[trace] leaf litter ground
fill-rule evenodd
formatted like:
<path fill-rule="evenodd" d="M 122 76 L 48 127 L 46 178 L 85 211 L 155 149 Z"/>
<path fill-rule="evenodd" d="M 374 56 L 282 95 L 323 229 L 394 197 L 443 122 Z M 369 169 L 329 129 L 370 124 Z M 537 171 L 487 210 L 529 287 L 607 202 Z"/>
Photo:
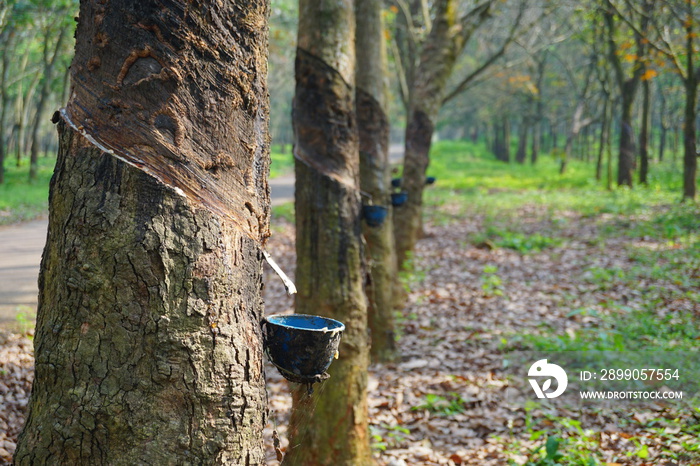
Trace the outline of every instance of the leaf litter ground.
<path fill-rule="evenodd" d="M 555 219 L 544 207 L 527 207 L 493 218 L 477 214 L 465 216 L 457 208 L 451 216 L 449 206 L 443 206 L 442 217 L 426 223 L 426 237 L 418 244 L 413 261 L 414 272 L 405 281 L 409 289 L 406 307 L 397 315 L 400 337 L 398 341 L 399 360 L 392 364 L 374 365 L 370 368 L 369 405 L 373 448 L 378 464 L 390 466 L 411 465 L 599 464 L 604 465 L 700 465 L 699 429 L 700 413 L 697 402 L 671 404 L 658 402 L 635 405 L 566 407 L 537 402 L 528 386 L 516 385 L 501 371 L 508 352 L 522 344 L 522 336 L 574 338 L 580 332 L 605 326 L 606 315 L 644 307 L 650 290 L 661 290 L 655 311 L 661 316 L 685 311 L 700 319 L 700 306 L 691 289 L 700 277 L 697 266 L 686 271 L 691 280 L 685 282 L 662 275 L 637 281 L 619 280 L 619 273 L 606 274 L 599 271 L 630 271 L 635 250 L 662 251 L 678 247 L 671 242 L 647 237 L 633 238 L 623 235 L 600 235 L 614 220 L 601 215 L 585 217 L 573 212 L 558 213 Z M 9 462 L 23 422 L 33 374 L 31 335 L 5 334 L 0 343 L 0 461 Z M 288 384 L 268 363 L 266 369 L 271 421 L 265 430 L 269 464 L 277 464 L 272 431 L 279 435 L 281 451 L 289 448 L 286 430 L 292 403 Z M 517 224 L 520 239 L 537 233 L 560 239 L 539 251 L 519 252 L 479 236 L 488 226 L 503 230 Z M 283 219 L 274 220 L 269 249 L 286 272 L 294 272 L 294 226 Z M 293 300 L 286 295 L 281 282 L 269 270 L 266 279 L 266 314 L 292 312 Z M 585 307 L 590 312 L 574 312 Z"/>

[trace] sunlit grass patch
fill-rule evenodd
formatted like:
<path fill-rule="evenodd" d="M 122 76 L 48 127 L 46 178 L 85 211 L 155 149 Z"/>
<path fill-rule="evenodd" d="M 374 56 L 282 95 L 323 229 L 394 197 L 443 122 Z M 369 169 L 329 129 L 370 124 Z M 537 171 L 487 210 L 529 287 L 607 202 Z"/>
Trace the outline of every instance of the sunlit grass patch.
<path fill-rule="evenodd" d="M 524 254 L 541 251 L 548 248 L 560 245 L 562 242 L 561 238 L 556 238 L 544 235 L 540 233 L 526 234 L 498 228 L 490 225 L 483 233 L 478 234 L 473 238 L 472 242 L 477 245 L 487 244 L 490 247 L 498 247 L 511 249 Z"/>
<path fill-rule="evenodd" d="M 290 202 L 275 206 L 272 206 L 271 211 L 271 218 L 279 218 L 283 219 L 292 224 L 295 222 L 295 206 L 293 202 Z"/>
<path fill-rule="evenodd" d="M 285 151 L 283 146 L 278 145 L 272 145 L 270 153 L 271 162 L 270 165 L 270 178 L 274 178 L 293 173 L 294 169 L 294 158 L 290 151 Z"/>
<path fill-rule="evenodd" d="M 525 205 L 535 205 L 551 209 L 555 215 L 556 211 L 572 210 L 589 217 L 605 214 L 628 215 L 649 212 L 654 206 L 678 204 L 680 199 L 681 173 L 679 167 L 669 162 L 652 166 L 652 176 L 648 186 L 638 186 L 633 189 L 617 188 L 607 192 L 602 181 L 594 180 L 594 164 L 573 160 L 569 161 L 567 170 L 563 175 L 559 173 L 559 159 L 544 153 L 535 165 L 530 164 L 504 163 L 496 160 L 483 143 L 474 143 L 467 141 L 442 141 L 433 145 L 428 175 L 437 177 L 437 183 L 425 189 L 425 204 L 438 207 L 448 204 L 457 204 L 462 206 L 461 214 L 514 211 Z M 441 214 L 426 208 L 429 218 Z M 693 207 L 678 207 L 692 213 Z"/>
<path fill-rule="evenodd" d="M 29 160 L 23 158 L 18 168 L 15 159 L 6 159 L 5 164 L 5 183 L 0 185 L 0 225 L 4 225 L 33 219 L 47 214 L 48 208 L 48 199 L 49 183 L 56 161 L 55 157 L 40 157 L 38 161 L 38 173 L 37 180 L 29 183 Z"/>

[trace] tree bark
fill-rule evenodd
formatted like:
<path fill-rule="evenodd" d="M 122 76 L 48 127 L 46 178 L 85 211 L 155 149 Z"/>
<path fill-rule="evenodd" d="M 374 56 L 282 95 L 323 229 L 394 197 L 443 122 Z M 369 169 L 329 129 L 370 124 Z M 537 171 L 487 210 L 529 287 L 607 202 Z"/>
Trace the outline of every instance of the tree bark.
<path fill-rule="evenodd" d="M 604 96 L 604 103 L 600 133 L 595 175 L 597 181 L 600 181 L 602 177 L 602 172 L 605 149 L 610 132 L 611 108 L 612 106 L 610 100 L 611 96 L 606 93 Z"/>
<path fill-rule="evenodd" d="M 510 163 L 511 159 L 511 124 L 510 120 L 507 116 L 503 118 L 503 137 L 502 160 L 507 163 Z"/>
<path fill-rule="evenodd" d="M 621 89 L 621 106 L 620 133 L 617 182 L 619 186 L 625 185 L 631 187 L 633 186 L 633 176 L 635 165 L 635 157 L 634 134 L 632 126 L 632 108 L 636 91 L 636 81 L 625 81 Z"/>
<path fill-rule="evenodd" d="M 613 142 L 613 134 L 612 130 L 613 126 L 612 109 L 613 104 L 611 101 L 609 105 L 608 116 L 608 122 L 606 142 L 606 165 L 607 169 L 606 178 L 606 189 L 611 192 L 613 188 L 613 176 L 614 176 L 612 148 Z"/>
<path fill-rule="evenodd" d="M 499 158 L 499 148 L 501 143 L 500 138 L 501 134 L 500 132 L 499 123 L 495 120 L 491 124 L 493 136 L 491 147 L 491 151 L 498 160 Z"/>
<path fill-rule="evenodd" d="M 675 125 L 672 131 L 673 133 L 672 156 L 672 160 L 675 162 L 677 154 L 678 154 L 682 130 L 682 126 Z M 686 104 L 687 102 L 687 95 L 686 97 Z"/>
<path fill-rule="evenodd" d="M 363 192 L 368 194 L 375 205 L 387 206 L 388 213 L 385 221 L 377 227 L 363 226 L 363 234 L 366 243 L 369 274 L 365 288 L 368 301 L 368 321 L 372 338 L 370 349 L 372 359 L 376 361 L 389 361 L 395 357 L 394 291 L 398 285 L 393 232 L 389 156 L 389 121 L 387 115 L 386 84 L 386 52 L 384 42 L 384 27 L 381 15 L 381 2 L 377 0 L 356 0 L 356 55 L 357 59 L 356 80 L 356 105 L 360 155 L 360 185 Z"/>
<path fill-rule="evenodd" d="M 495 153 L 497 160 L 507 163 L 510 163 L 510 148 L 511 144 L 510 139 L 510 122 L 507 116 L 503 116 L 497 128 L 498 135 L 497 144 L 495 149 Z"/>
<path fill-rule="evenodd" d="M 530 162 L 534 165 L 536 164 L 540 150 L 543 145 L 543 134 L 542 127 L 544 123 L 544 102 L 543 95 L 544 91 L 543 87 L 547 58 L 547 52 L 544 52 L 543 55 L 538 57 L 536 70 L 537 74 L 536 85 L 537 92 L 532 96 L 533 102 L 532 106 L 534 111 L 534 118 L 532 124 L 532 135 Z"/>
<path fill-rule="evenodd" d="M 643 96 L 642 109 L 641 128 L 639 140 L 640 166 L 639 180 L 640 184 L 646 185 L 648 184 L 649 162 L 649 154 L 650 116 L 651 111 L 650 106 L 650 84 L 648 80 L 644 80 L 642 83 Z"/>
<path fill-rule="evenodd" d="M 659 140 L 658 154 L 658 158 L 659 162 L 663 162 L 667 143 L 667 134 L 669 127 L 667 118 L 667 109 L 666 98 L 664 94 L 660 88 L 658 94 L 660 102 L 659 118 L 660 122 L 660 130 L 661 132 Z"/>
<path fill-rule="evenodd" d="M 540 147 L 540 141 L 541 121 L 534 124 L 532 128 L 532 135 L 530 161 L 532 165 L 536 164 L 538 158 Z"/>
<path fill-rule="evenodd" d="M 529 132 L 529 124 L 526 118 L 523 118 L 519 129 L 518 142 L 518 147 L 515 158 L 517 163 L 524 164 L 526 159 L 527 153 L 527 139 Z"/>
<path fill-rule="evenodd" d="M 72 72 L 72 97 L 59 122 L 59 155 L 51 184 L 49 230 L 42 261 L 35 345 L 36 371 L 27 420 L 14 457 L 16 464 L 261 464 L 264 460 L 262 433 L 267 413 L 262 362 L 262 246 L 269 233 L 269 140 L 267 133 L 266 44 L 267 3 L 250 1 L 244 6 L 206 4 L 197 8 L 184 1 L 166 8 L 154 1 L 113 2 L 105 5 L 84 1 L 81 7 Z M 206 173 L 196 171 L 202 159 L 226 153 L 231 163 Z M 211 186 L 232 194 L 227 209 L 221 209 Z M 162 135 L 174 127 L 183 133 L 171 142 Z M 179 163 L 192 171 L 189 179 L 178 176 Z M 177 102 L 180 114 L 168 109 Z M 196 185 L 198 198 L 189 194 Z M 121 131 L 132 137 L 119 139 Z M 120 133 L 109 133 L 113 125 Z"/>
<path fill-rule="evenodd" d="M 293 392 L 293 408 L 290 424 L 290 447 L 284 464 L 299 465 L 366 465 L 371 463 L 366 392 L 369 355 L 361 230 L 359 178 L 359 149 L 354 103 L 355 89 L 354 10 L 352 0 L 300 0 L 298 45 L 295 69 L 296 87 L 293 105 L 293 121 L 295 136 L 297 289 L 295 312 L 306 314 L 317 314 L 341 320 L 346 328 L 339 348 L 339 358 L 329 369 L 330 379 L 324 383 L 322 396 L 317 392 L 310 396 L 303 386 Z"/>
<path fill-rule="evenodd" d="M 687 52 L 686 63 L 686 75 L 684 82 L 686 93 L 683 129 L 684 148 L 683 193 L 683 199 L 695 200 L 697 188 L 696 180 L 697 176 L 697 166 L 698 152 L 696 138 L 696 120 L 697 112 L 696 108 L 697 102 L 698 85 L 700 82 L 700 66 L 696 69 L 695 58 L 696 50 L 694 44 L 695 39 L 694 24 L 694 20 L 688 19 L 685 24 L 686 52 Z M 689 0 L 688 5 L 692 4 Z"/>
<path fill-rule="evenodd" d="M 696 127 L 695 129 L 698 80 L 695 76 L 687 80 L 686 85 L 686 94 L 683 129 L 684 150 L 683 191 L 683 199 L 695 200 L 697 188 L 697 165 L 698 153 L 696 139 Z"/>

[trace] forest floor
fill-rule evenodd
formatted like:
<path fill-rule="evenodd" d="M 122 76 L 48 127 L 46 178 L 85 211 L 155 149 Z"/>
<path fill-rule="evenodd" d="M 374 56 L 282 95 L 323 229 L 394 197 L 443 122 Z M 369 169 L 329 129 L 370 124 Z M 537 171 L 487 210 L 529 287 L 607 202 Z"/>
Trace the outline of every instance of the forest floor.
<path fill-rule="evenodd" d="M 379 465 L 605 465 L 700 465 L 700 402 L 697 397 L 700 339 L 700 208 L 694 204 L 679 205 L 673 196 L 652 188 L 607 193 L 570 174 L 567 182 L 555 177 L 556 165 L 543 160 L 541 168 L 508 168 L 463 157 L 464 168 L 442 161 L 438 150 L 430 165 L 439 182 L 426 193 L 426 235 L 417 246 L 409 271 L 401 276 L 408 297 L 405 308 L 396 312 L 398 359 L 393 363 L 370 366 L 369 403 L 373 452 Z M 595 401 L 581 402 L 567 393 L 557 400 L 538 400 L 523 375 L 534 361 L 546 357 L 568 369 L 572 359 L 563 357 L 607 351 L 643 355 L 646 349 L 680 357 L 684 397 L 682 401 Z M 33 377 L 32 330 L 27 327 L 25 333 L 0 335 L 0 462 L 9 461 L 23 420 Z M 276 464 L 271 431 L 277 430 L 284 450 L 288 449 L 287 428 L 291 407 L 290 385 L 268 365 L 266 372 L 271 414 L 266 436 L 270 464 Z M 292 211 L 288 206 L 276 209 L 268 251 L 292 277 L 295 266 Z M 277 277 L 267 270 L 266 314 L 291 312 L 294 306 Z M 555 183 L 569 183 L 546 192 L 541 186 L 547 176 Z M 665 391 L 674 381 L 650 387 Z M 474 174 L 475 189 L 465 173 Z"/>
<path fill-rule="evenodd" d="M 586 215 L 573 211 L 553 211 L 544 206 L 522 205 L 515 209 L 490 209 L 465 215 L 463 204 L 445 203 L 426 225 L 426 236 L 418 245 L 413 261 L 413 272 L 402 277 L 409 290 L 407 306 L 397 314 L 399 360 L 392 364 L 376 364 L 371 367 L 369 387 L 370 422 L 375 456 L 381 465 L 463 464 L 468 465 L 700 465 L 700 400 L 687 390 L 683 402 L 589 402 L 538 400 L 528 384 L 518 379 L 505 367 L 508 361 L 515 361 L 523 350 L 546 352 L 611 350 L 632 352 L 652 348 L 677 351 L 699 366 L 698 342 L 700 338 L 700 254 L 696 235 L 684 230 L 689 219 L 697 227 L 697 207 L 679 214 L 673 206 L 658 206 L 643 215 Z M 288 383 L 271 370 L 267 373 L 272 416 L 284 449 L 291 406 Z M 285 270 L 294 270 L 293 224 L 278 220 L 269 246 Z M 293 303 L 273 276 L 267 288 L 267 313 L 291 312 Z M 654 233 L 673 224 L 680 236 L 671 241 Z M 272 451 L 269 464 L 275 464 Z"/>
<path fill-rule="evenodd" d="M 699 254 L 688 254 L 689 243 L 626 235 L 651 219 L 613 218 L 604 214 L 587 217 L 573 212 L 552 214 L 544 208 L 532 206 L 493 216 L 450 214 L 450 205 L 444 205 L 439 217 L 426 223 L 426 237 L 418 245 L 413 262 L 414 271 L 403 278 L 409 290 L 407 307 L 396 315 L 400 332 L 397 363 L 371 366 L 369 393 L 370 418 L 374 452 L 381 465 L 455 464 L 482 465 L 526 464 L 637 465 L 700 465 L 700 404 L 697 399 L 676 403 L 656 402 L 564 407 L 535 399 L 529 386 L 516 384 L 504 369 L 504 363 L 515 350 L 640 349 L 636 344 L 673 344 L 681 350 L 692 351 L 700 339 Z M 6 335 L 0 347 L 0 458 L 9 461 L 22 422 L 30 390 L 33 365 L 31 329 L 24 335 Z M 271 449 L 271 430 L 276 427 L 285 450 L 291 399 L 288 383 L 268 366 L 268 386 L 272 422 L 268 428 L 268 445 Z M 285 219 L 275 220 L 269 249 L 285 271 L 294 271 L 294 226 Z M 266 313 L 291 312 L 293 304 L 277 278 L 269 273 L 266 290 Z M 565 455 L 554 462 L 546 462 L 547 453 Z M 671 207 L 659 207 L 658 216 L 668 215 Z M 275 464 L 273 451 L 268 464 Z"/>

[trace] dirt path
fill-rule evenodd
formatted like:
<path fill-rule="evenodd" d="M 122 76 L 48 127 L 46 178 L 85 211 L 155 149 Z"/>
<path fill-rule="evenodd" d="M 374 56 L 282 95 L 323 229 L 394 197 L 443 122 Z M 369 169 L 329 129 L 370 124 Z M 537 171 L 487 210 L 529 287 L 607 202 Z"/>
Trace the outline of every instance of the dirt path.
<path fill-rule="evenodd" d="M 31 316 L 35 313 L 37 301 L 37 280 L 41 255 L 46 238 L 47 221 L 43 219 L 0 229 L 0 327 L 12 327 L 18 323 L 17 317 L 20 313 Z"/>

